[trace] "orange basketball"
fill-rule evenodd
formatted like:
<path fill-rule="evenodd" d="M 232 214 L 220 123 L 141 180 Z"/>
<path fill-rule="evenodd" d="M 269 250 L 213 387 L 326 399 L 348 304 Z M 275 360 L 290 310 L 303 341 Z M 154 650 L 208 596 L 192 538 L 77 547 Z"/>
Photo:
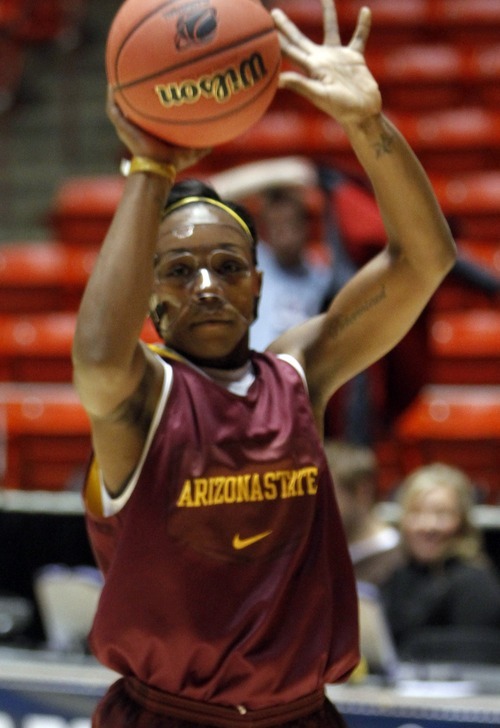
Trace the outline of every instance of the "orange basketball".
<path fill-rule="evenodd" d="M 279 41 L 270 13 L 256 0 L 125 0 L 114 18 L 108 36 L 106 50 L 106 71 L 109 82 L 114 89 L 115 100 L 128 118 L 146 131 L 173 144 L 197 148 L 222 144 L 241 134 L 264 114 L 276 93 L 281 61 Z"/>

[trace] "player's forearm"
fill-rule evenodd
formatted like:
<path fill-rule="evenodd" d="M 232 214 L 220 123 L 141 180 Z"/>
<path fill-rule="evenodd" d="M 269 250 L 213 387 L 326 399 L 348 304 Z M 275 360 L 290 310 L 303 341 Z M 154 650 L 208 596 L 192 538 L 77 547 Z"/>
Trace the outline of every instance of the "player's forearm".
<path fill-rule="evenodd" d="M 88 283 L 80 307 L 74 344 L 74 359 L 76 363 L 88 363 L 94 366 L 119 363 L 126 366 L 127 360 L 133 353 L 148 310 L 148 303 L 153 281 L 153 258 L 157 240 L 160 217 L 168 187 L 168 181 L 158 176 L 143 174 L 135 174 L 127 179 L 124 194 L 108 232 Z"/>
<path fill-rule="evenodd" d="M 455 246 L 448 227 L 425 171 L 404 138 L 388 119 L 381 114 L 367 119 L 363 124 L 352 124 L 345 128 L 354 151 L 371 181 L 387 231 L 389 245 L 396 253 L 401 254 L 417 269 L 430 276 L 442 276 L 451 268 L 455 259 Z"/>

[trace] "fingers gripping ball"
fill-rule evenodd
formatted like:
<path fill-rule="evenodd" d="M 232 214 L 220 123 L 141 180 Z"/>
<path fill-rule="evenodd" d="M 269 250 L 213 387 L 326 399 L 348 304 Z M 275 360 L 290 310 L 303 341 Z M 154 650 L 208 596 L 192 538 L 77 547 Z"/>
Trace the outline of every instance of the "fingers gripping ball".
<path fill-rule="evenodd" d="M 106 47 L 106 73 L 117 103 L 126 117 L 151 134 L 174 144 L 197 148 L 218 145 L 235 138 L 259 119 L 269 106 L 277 89 L 281 58 L 278 36 L 271 16 L 258 0 L 125 0 L 111 24 Z"/>

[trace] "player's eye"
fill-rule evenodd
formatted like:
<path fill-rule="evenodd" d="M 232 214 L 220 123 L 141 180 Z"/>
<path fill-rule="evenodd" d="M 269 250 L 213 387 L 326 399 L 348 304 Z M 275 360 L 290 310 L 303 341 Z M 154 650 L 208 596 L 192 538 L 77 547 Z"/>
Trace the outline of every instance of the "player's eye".
<path fill-rule="evenodd" d="M 250 270 L 249 264 L 244 258 L 237 256 L 220 255 L 213 257 L 215 258 L 211 261 L 213 270 L 217 275 L 225 277 L 242 276 L 247 275 Z"/>
<path fill-rule="evenodd" d="M 196 264 L 194 260 L 175 260 L 161 260 L 156 262 L 154 269 L 155 280 L 160 283 L 165 282 L 181 282 L 189 280 L 193 275 L 196 269 Z"/>

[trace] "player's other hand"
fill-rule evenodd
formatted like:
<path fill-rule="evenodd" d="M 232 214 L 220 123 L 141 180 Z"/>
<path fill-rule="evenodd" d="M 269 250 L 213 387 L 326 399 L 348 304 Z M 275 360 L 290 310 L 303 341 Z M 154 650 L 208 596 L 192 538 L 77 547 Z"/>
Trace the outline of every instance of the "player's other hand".
<path fill-rule="evenodd" d="M 317 107 L 333 117 L 342 124 L 358 123 L 381 112 L 381 97 L 378 86 L 366 64 L 364 54 L 371 26 L 371 11 L 365 6 L 359 12 L 356 27 L 348 45 L 342 45 L 339 32 L 336 10 L 333 0 L 321 0 L 323 7 L 324 31 L 324 40 L 322 45 L 316 44 L 306 37 L 279 8 L 272 11 L 275 24 L 279 32 L 281 46 L 283 54 L 303 71 L 284 71 L 280 77 L 280 87 L 290 89 L 306 98 Z"/>

